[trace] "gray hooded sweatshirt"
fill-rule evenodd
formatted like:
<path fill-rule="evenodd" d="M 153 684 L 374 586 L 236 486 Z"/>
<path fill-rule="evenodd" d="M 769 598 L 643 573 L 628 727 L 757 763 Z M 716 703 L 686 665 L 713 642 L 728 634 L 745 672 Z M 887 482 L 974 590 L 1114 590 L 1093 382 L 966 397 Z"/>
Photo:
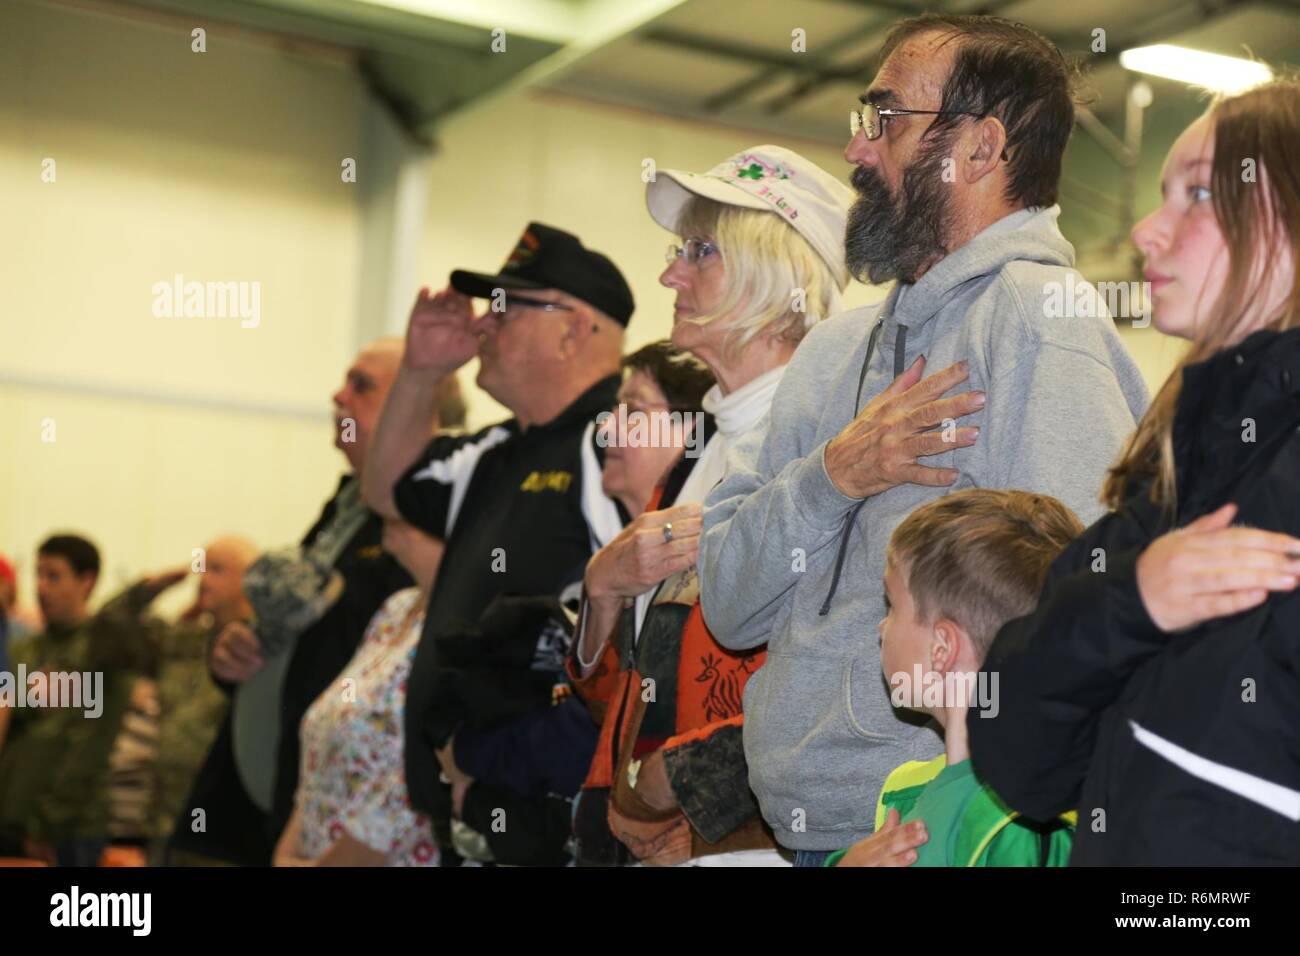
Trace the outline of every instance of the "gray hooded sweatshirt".
<path fill-rule="evenodd" d="M 1051 318 L 1043 303 L 1072 276 L 1076 294 L 1085 281 L 1073 268 L 1073 248 L 1056 227 L 1059 207 L 1020 210 L 992 225 L 930 269 L 914 286 L 897 286 L 883 303 L 844 313 L 815 326 L 798 348 L 777 391 L 769 419 L 731 449 L 726 476 L 707 497 L 699 565 L 704 619 L 720 644 L 739 651 L 768 643 L 767 663 L 748 681 L 744 695 L 744 742 L 751 786 L 780 843 L 799 851 L 839 849 L 873 833 L 876 799 L 887 774 L 905 761 L 931 758 L 943 749 L 935 727 L 894 711 L 880 666 L 878 625 L 885 615 L 883 581 L 887 542 L 896 526 L 916 507 L 951 490 L 974 487 L 1026 489 L 1059 497 L 1087 524 L 1100 516 L 1099 494 L 1107 468 L 1115 461 L 1149 401 L 1142 378 L 1108 318 Z M 863 500 L 846 497 L 833 486 L 824 467 L 824 445 L 919 355 L 925 355 L 927 375 L 966 358 L 970 382 L 951 391 L 985 390 L 986 406 L 956 424 L 981 428 L 977 444 L 921 460 L 928 465 L 958 469 L 960 477 L 949 489 L 905 484 Z"/>

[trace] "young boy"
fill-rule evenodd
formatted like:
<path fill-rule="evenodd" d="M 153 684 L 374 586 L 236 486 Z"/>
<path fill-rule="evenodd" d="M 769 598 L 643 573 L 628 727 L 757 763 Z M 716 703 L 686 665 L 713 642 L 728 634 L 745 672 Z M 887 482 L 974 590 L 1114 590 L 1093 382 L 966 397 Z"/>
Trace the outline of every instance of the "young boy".
<path fill-rule="evenodd" d="M 1018 866 L 1065 865 L 1073 831 L 1060 821 L 1041 826 L 1019 819 L 973 774 L 967 740 L 967 711 L 972 707 L 997 715 L 997 674 L 977 675 L 993 638 L 1005 622 L 1033 611 L 1049 565 L 1083 529 L 1075 514 L 1053 497 L 1021 491 L 970 489 L 934 500 L 912 512 L 895 530 L 888 547 L 885 575 L 887 617 L 880 624 L 882 667 L 890 686 L 893 705 L 926 713 L 944 728 L 945 753 L 928 762 L 910 762 L 894 770 L 885 782 L 877 808 L 876 833 L 827 859 L 827 866 Z"/>

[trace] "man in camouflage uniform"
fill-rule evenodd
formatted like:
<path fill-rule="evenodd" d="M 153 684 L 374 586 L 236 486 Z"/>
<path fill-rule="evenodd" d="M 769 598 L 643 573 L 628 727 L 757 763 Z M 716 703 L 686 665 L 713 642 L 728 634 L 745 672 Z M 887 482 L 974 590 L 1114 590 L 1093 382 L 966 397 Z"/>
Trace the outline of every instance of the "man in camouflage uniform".
<path fill-rule="evenodd" d="M 98 553 L 83 539 L 57 535 L 41 547 L 37 581 L 48 630 L 14 645 L 12 669 L 23 663 L 29 672 L 102 672 L 104 683 L 97 717 L 75 707 L 13 710 L 12 738 L 0 757 L 0 830 L 31 855 L 64 865 L 95 865 L 109 839 L 166 837 L 226 708 L 226 699 L 207 676 L 206 643 L 219 626 L 250 614 L 241 590 L 243 570 L 256 554 L 252 544 L 237 538 L 221 538 L 207 548 L 196 606 L 174 626 L 145 614 L 155 597 L 188 575 L 188 568 L 144 579 L 109 601 L 97 615 L 89 616 L 84 608 L 98 571 Z M 148 743 L 131 746 L 128 717 L 155 719 L 158 732 Z"/>
<path fill-rule="evenodd" d="M 139 718 L 134 727 L 129 719 L 119 735 L 113 763 L 115 786 L 110 834 L 119 842 L 152 843 L 152 862 L 161 863 L 163 847 L 185 806 L 185 799 L 229 706 L 228 698 L 214 683 L 208 671 L 207 656 L 210 639 L 231 621 L 247 621 L 253 613 L 242 591 L 243 572 L 258 554 L 251 542 L 235 536 L 224 536 L 208 544 L 196 573 L 200 574 L 197 601 L 174 625 L 147 614 L 148 606 L 161 592 L 184 579 L 190 569 L 180 569 L 140 581 L 105 606 L 96 620 L 100 634 L 115 645 L 136 647 L 145 676 L 136 684 L 131 715 Z"/>
<path fill-rule="evenodd" d="M 156 788 L 153 813 L 155 837 L 165 840 L 181 822 L 176 819 L 185 809 L 187 796 L 229 707 L 229 697 L 213 682 L 208 665 L 209 642 L 230 622 L 250 620 L 252 612 L 242 590 L 243 573 L 257 556 L 257 550 L 246 540 L 228 535 L 210 544 L 206 553 L 206 570 L 201 577 L 196 609 L 201 617 L 190 615 L 169 632 L 161 644 L 157 677 L 160 718 Z"/>
<path fill-rule="evenodd" d="M 37 591 L 46 630 L 15 642 L 10 654 L 9 694 L 0 703 L 12 707 L 8 740 L 0 757 L 0 837 L 8 845 L 36 857 L 64 865 L 94 865 L 107 837 L 107 794 L 108 760 L 126 708 L 135 674 L 109 643 L 95 640 L 86 606 L 97 580 L 101 561 L 94 545 L 77 535 L 54 535 L 38 548 Z M 16 706 L 20 699 L 28 705 L 60 686 L 79 691 L 80 700 L 46 700 L 64 706 Z"/>

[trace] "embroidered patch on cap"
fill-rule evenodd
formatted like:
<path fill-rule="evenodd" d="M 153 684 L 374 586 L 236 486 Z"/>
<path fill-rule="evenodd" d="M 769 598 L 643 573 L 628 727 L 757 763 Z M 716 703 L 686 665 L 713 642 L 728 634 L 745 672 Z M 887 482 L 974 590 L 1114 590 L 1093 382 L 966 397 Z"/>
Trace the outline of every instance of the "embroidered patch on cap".
<path fill-rule="evenodd" d="M 526 265 L 535 257 L 540 244 L 538 239 L 530 232 L 525 232 L 506 263 L 505 269 L 520 268 Z"/>
<path fill-rule="evenodd" d="M 751 154 L 741 154 L 732 160 L 732 168 L 729 178 L 756 181 L 766 178 L 789 179 L 792 174 L 784 167 L 780 163 L 770 164 L 758 156 Z"/>
<path fill-rule="evenodd" d="M 736 156 L 730 162 L 730 168 L 723 177 L 737 183 L 747 182 L 747 190 L 774 206 L 776 211 L 790 220 L 797 219 L 799 212 L 782 193 L 777 191 L 776 183 L 782 180 L 791 180 L 795 173 L 779 163 L 770 163 L 758 155 L 747 153 Z"/>

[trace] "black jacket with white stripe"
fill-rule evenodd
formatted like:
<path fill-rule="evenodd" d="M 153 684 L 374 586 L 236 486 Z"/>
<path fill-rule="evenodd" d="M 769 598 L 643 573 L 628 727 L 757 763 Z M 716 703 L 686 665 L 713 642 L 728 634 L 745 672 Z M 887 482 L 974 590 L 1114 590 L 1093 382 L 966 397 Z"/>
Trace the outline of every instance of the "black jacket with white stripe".
<path fill-rule="evenodd" d="M 1143 489 L 1121 509 L 1096 522 L 1054 563 L 1036 612 L 1002 627 L 983 668 L 999 680 L 997 717 L 970 710 L 968 727 L 975 770 L 1014 808 L 1039 821 L 1076 808 L 1080 813 L 1072 865 L 1248 865 L 1300 863 L 1300 592 L 1276 593 L 1256 609 L 1178 633 L 1164 634 L 1151 620 L 1139 596 L 1135 574 L 1136 557 L 1169 526 Z M 1300 333 L 1299 329 L 1283 333 L 1257 332 L 1240 344 L 1186 370 L 1174 428 L 1179 527 L 1232 501 L 1241 524 L 1300 536 Z"/>
<path fill-rule="evenodd" d="M 615 407 L 620 379 L 616 374 L 596 383 L 552 421 L 522 430 L 514 419 L 464 437 L 437 436 L 393 489 L 396 506 L 404 519 L 445 541 L 445 550 L 426 613 L 424 629 L 408 681 L 405 714 L 405 769 L 411 805 L 423 813 L 437 813 L 440 799 L 437 728 L 426 724 L 436 714 L 430 699 L 440 665 L 438 636 L 474 628 L 491 602 L 500 595 L 562 598 L 567 588 L 575 593 L 591 554 L 621 530 L 625 517 L 601 488 L 602 450 L 596 441 L 596 418 Z"/>

